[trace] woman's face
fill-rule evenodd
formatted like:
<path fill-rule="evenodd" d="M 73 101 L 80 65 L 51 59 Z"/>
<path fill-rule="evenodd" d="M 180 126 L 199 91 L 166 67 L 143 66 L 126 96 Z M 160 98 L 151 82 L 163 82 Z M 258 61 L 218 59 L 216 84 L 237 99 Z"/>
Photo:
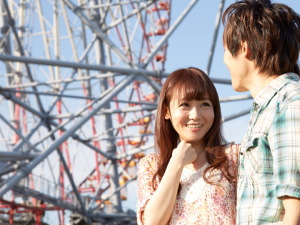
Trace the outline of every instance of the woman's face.
<path fill-rule="evenodd" d="M 203 138 L 210 129 L 213 123 L 214 119 L 214 112 L 213 105 L 210 100 L 207 96 L 202 100 L 187 100 L 180 97 L 180 95 L 174 95 L 171 100 L 166 114 L 164 119 L 170 119 L 172 123 L 173 127 L 179 135 L 181 141 L 184 140 L 190 143 L 204 144 L 203 142 Z"/>

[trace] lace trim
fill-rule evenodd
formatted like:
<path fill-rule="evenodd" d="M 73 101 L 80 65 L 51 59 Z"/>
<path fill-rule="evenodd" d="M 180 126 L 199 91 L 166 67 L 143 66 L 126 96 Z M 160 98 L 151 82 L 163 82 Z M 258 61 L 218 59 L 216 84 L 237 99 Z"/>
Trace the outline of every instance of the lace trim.
<path fill-rule="evenodd" d="M 205 169 L 210 165 L 207 163 L 202 167 L 198 170 L 196 171 L 186 168 L 183 169 L 182 177 L 181 180 L 181 184 L 182 186 L 179 195 L 181 198 L 190 203 L 192 203 L 199 199 L 199 197 L 204 194 L 201 191 L 207 183 L 204 181 L 203 177 L 203 173 Z"/>

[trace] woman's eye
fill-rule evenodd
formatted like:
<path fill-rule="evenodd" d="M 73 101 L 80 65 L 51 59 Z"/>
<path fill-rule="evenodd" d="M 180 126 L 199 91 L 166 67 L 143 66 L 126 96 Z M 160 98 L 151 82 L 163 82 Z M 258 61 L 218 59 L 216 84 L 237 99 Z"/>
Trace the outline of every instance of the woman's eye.
<path fill-rule="evenodd" d="M 210 107 L 212 105 L 210 103 L 206 102 L 205 102 L 200 105 L 203 107 Z"/>
<path fill-rule="evenodd" d="M 181 103 L 180 106 L 187 107 L 189 107 L 189 103 Z"/>

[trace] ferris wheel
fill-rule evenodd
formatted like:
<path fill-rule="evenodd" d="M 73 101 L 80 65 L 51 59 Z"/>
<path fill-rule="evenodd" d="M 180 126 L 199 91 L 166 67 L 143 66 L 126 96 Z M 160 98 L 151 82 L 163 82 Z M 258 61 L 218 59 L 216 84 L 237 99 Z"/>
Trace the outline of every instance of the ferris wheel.
<path fill-rule="evenodd" d="M 148 151 L 153 150 L 153 129 L 157 99 L 161 85 L 168 74 L 165 70 L 169 38 L 198 1 L 191 0 L 177 18 L 171 18 L 172 0 L 116 0 L 112 1 L 92 0 L 2 0 L 0 4 L 0 58 L 1 62 L 0 91 L 1 98 L 0 131 L 1 178 L 0 187 L 0 224 L 67 224 L 111 224 L 135 224 L 135 212 L 122 208 L 122 203 L 128 200 L 128 186 L 136 180 L 138 160 Z M 242 112 L 234 118 L 248 112 Z"/>

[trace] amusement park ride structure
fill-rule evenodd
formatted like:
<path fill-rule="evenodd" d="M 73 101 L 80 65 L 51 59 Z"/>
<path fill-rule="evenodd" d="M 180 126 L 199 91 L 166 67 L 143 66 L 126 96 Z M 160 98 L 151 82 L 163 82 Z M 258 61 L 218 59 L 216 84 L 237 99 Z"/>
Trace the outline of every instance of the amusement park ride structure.
<path fill-rule="evenodd" d="M 136 224 L 135 212 L 122 208 L 122 201 L 126 201 L 127 186 L 136 180 L 137 163 L 146 152 L 153 150 L 153 124 L 155 117 L 157 97 L 164 79 L 168 74 L 165 70 L 168 42 L 169 38 L 198 1 L 191 0 L 177 18 L 170 19 L 172 4 L 171 0 L 115 0 L 111 1 L 97 0 L 2 0 L 0 4 L 0 66 L 1 70 L 0 83 L 1 106 L 0 123 L 0 224 L 67 224 L 93 224 Z M 50 222 L 42 218 L 48 213 L 57 219 Z M 217 80 L 212 78 L 213 82 L 229 84 L 229 80 Z M 219 22 L 224 0 L 220 4 L 220 11 L 216 18 Z M 247 113 L 246 111 L 226 119 L 231 119 Z M 215 34 L 219 31 L 217 22 Z M 212 43 L 212 52 L 214 47 L 215 38 Z"/>

